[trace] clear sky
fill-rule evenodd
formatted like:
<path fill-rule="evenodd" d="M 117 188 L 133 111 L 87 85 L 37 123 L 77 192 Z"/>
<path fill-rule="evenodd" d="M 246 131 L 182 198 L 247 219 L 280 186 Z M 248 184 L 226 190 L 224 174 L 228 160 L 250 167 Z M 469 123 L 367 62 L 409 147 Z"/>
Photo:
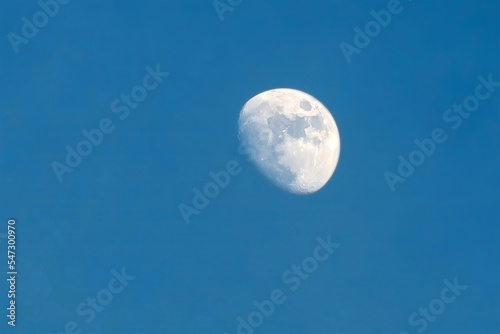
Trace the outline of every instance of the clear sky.
<path fill-rule="evenodd" d="M 245 319 L 275 290 L 282 291 L 281 302 L 256 328 L 240 327 L 241 333 L 298 334 L 441 333 L 500 334 L 500 224 L 500 86 L 500 1 L 402 1 L 388 24 L 347 59 L 339 46 L 343 42 L 355 46 L 355 26 L 363 30 L 373 18 L 371 11 L 387 10 L 389 1 L 304 1 L 244 0 L 219 16 L 211 0 L 185 1 L 76 0 L 46 8 L 53 16 L 38 14 L 38 31 L 29 28 L 41 7 L 35 0 L 0 1 L 0 277 L 7 275 L 7 219 L 16 219 L 16 329 L 7 324 L 7 280 L 0 280 L 0 333 L 207 334 L 238 333 L 238 317 Z M 237 122 L 240 109 L 248 99 L 265 90 L 282 87 L 298 89 L 317 97 L 332 113 L 339 128 L 342 146 L 339 164 L 333 178 L 321 191 L 308 196 L 292 196 L 270 184 L 238 150 Z M 242 171 L 186 224 L 178 208 L 181 203 L 192 206 L 193 188 L 201 189 L 233 159 Z M 433 153 L 402 182 L 395 182 L 393 192 L 383 173 L 398 175 L 399 155 L 406 159 L 437 128 L 442 130 Z M 339 247 L 293 290 L 298 274 L 287 272 L 315 253 L 319 238 L 328 238 Z M 68 166 L 66 146 L 74 150 L 85 137 L 83 129 L 94 135 L 91 153 Z M 466 99 L 478 109 L 472 112 L 446 111 Z M 432 307 L 437 314 L 421 315 L 419 309 Z M 454 294 L 443 281 L 453 285 L 456 277 L 459 285 Z M 133 93 L 143 101 L 120 101 Z M 62 183 L 53 168 L 58 167 Z"/>

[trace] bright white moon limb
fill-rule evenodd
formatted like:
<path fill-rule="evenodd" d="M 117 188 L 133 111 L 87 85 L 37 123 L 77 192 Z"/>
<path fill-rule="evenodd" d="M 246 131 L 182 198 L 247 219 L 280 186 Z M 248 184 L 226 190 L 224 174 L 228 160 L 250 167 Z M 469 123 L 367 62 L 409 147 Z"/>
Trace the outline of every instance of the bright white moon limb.
<path fill-rule="evenodd" d="M 291 193 L 301 195 L 310 194 L 319 190 L 326 184 L 333 174 L 338 162 L 340 151 L 340 139 L 338 129 L 333 117 L 326 107 L 311 95 L 298 90 L 281 88 L 263 92 L 250 99 L 242 108 L 239 119 L 239 137 L 242 142 L 253 151 L 251 159 L 261 171 L 265 175 L 277 186 Z"/>

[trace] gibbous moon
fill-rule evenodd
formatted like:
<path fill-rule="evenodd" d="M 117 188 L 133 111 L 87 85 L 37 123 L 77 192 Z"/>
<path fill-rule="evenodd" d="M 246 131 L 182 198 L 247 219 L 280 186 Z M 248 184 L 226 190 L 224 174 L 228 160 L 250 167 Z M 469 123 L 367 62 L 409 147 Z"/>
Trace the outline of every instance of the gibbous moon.
<path fill-rule="evenodd" d="M 338 129 L 333 117 L 326 107 L 314 97 L 301 91 L 290 89 L 281 88 L 266 91 L 257 95 L 248 101 L 241 110 L 239 118 L 239 137 L 249 153 L 252 161 L 267 178 L 276 185 L 286 191 L 299 195 L 311 194 L 322 188 L 329 180 L 333 174 L 338 162 L 340 151 L 340 141 Z"/>

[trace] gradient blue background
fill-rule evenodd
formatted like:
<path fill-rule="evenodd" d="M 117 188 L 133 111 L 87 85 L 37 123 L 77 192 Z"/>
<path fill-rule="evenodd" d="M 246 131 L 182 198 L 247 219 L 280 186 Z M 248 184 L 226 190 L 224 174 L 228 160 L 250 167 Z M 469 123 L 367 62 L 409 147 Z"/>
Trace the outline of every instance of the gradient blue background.
<path fill-rule="evenodd" d="M 6 325 L 7 285 L 4 278 L 0 281 L 1 333 L 60 333 L 68 321 L 78 321 L 83 333 L 236 333 L 236 316 L 248 316 L 254 300 L 264 300 L 275 287 L 284 290 L 288 300 L 255 332 L 272 334 L 381 333 L 417 332 L 408 322 L 409 315 L 439 296 L 445 279 L 457 278 L 469 288 L 430 325 L 425 333 L 500 333 L 499 203 L 500 191 L 500 88 L 455 132 L 441 120 L 444 111 L 474 92 L 479 74 L 500 81 L 499 1 L 401 1 L 405 9 L 347 65 L 338 44 L 353 41 L 353 27 L 371 21 L 370 10 L 386 9 L 387 1 L 244 1 L 220 21 L 210 1 L 71 1 L 15 55 L 6 35 L 10 32 L 20 33 L 23 16 L 31 17 L 40 8 L 35 1 L 2 1 L 0 5 L 0 233 L 6 233 L 8 217 L 17 219 L 18 308 L 16 329 Z M 341 159 L 332 180 L 318 193 L 305 197 L 290 196 L 273 186 L 237 152 L 237 118 L 245 101 L 265 90 L 279 87 L 297 88 L 315 96 L 329 108 L 337 121 L 342 141 Z M 391 193 L 382 174 L 387 170 L 396 171 L 398 154 L 407 155 L 415 148 L 413 140 L 427 138 L 435 127 L 442 127 L 450 137 L 407 181 Z M 202 187 L 209 179 L 208 172 L 220 170 L 234 158 L 244 170 L 186 227 L 177 206 L 192 201 L 192 187 Z M 60 184 L 52 170 L 51 161 L 64 162 L 66 144 L 74 147 L 83 138 L 81 130 L 95 128 L 104 116 L 112 119 L 117 128 Z M 281 280 L 281 273 L 313 253 L 317 238 L 329 235 L 343 246 L 293 293 Z M 110 111 L 110 102 L 142 82 L 146 66 L 158 65 L 171 75 L 123 122 Z M 112 270 L 124 268 L 136 278 L 88 325 L 75 312 L 76 306 L 107 286 Z M 6 272 L 6 239 L 0 236 L 1 269 Z"/>

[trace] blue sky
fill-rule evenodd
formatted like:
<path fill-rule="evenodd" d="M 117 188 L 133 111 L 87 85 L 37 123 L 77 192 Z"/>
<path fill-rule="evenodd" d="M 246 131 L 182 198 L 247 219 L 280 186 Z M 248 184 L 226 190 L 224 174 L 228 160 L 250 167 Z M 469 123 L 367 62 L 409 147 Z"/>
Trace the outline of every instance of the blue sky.
<path fill-rule="evenodd" d="M 6 324 L 7 281 L 0 281 L 1 333 L 61 333 L 72 320 L 82 333 L 237 333 L 238 316 L 245 318 L 256 309 L 252 301 L 269 299 L 272 290 L 281 289 L 286 298 L 254 333 L 415 333 L 424 326 L 411 326 L 408 317 L 441 296 L 446 280 L 457 280 L 468 287 L 425 328 L 425 333 L 500 333 L 499 241 L 500 151 L 500 86 L 455 130 L 442 118 L 445 111 L 474 93 L 480 76 L 500 81 L 499 1 L 401 1 L 402 9 L 348 64 L 338 44 L 353 43 L 355 25 L 362 28 L 373 19 L 369 12 L 387 9 L 387 1 L 243 1 L 220 19 L 211 1 L 69 1 L 15 53 L 7 34 L 22 35 L 23 16 L 31 20 L 40 7 L 34 0 L 0 2 L 0 95 L 0 249 L 6 254 L 7 219 L 16 219 L 17 294 L 16 329 Z M 333 177 L 321 191 L 309 196 L 292 196 L 273 186 L 238 152 L 237 121 L 242 104 L 259 92 L 280 87 L 300 89 L 316 97 L 332 112 L 340 132 L 342 146 L 339 164 Z M 201 189 L 210 179 L 208 173 L 222 171 L 230 160 L 236 160 L 243 170 L 186 226 L 177 206 L 181 203 L 191 204 L 194 186 Z M 397 172 L 399 154 L 407 158 L 416 147 L 413 140 L 429 138 L 434 128 L 442 128 L 447 137 L 415 172 L 391 191 L 384 176 L 385 171 Z M 97 128 L 103 119 L 109 119 L 114 128 L 60 183 L 51 163 L 65 161 L 67 144 L 75 150 L 85 131 Z M 283 273 L 313 254 L 318 239 L 329 237 L 341 246 L 293 292 L 282 279 Z M 112 102 L 138 85 L 155 66 L 168 74 L 123 120 L 110 108 Z M 133 277 L 88 324 L 76 308 L 108 287 L 123 267 Z"/>

